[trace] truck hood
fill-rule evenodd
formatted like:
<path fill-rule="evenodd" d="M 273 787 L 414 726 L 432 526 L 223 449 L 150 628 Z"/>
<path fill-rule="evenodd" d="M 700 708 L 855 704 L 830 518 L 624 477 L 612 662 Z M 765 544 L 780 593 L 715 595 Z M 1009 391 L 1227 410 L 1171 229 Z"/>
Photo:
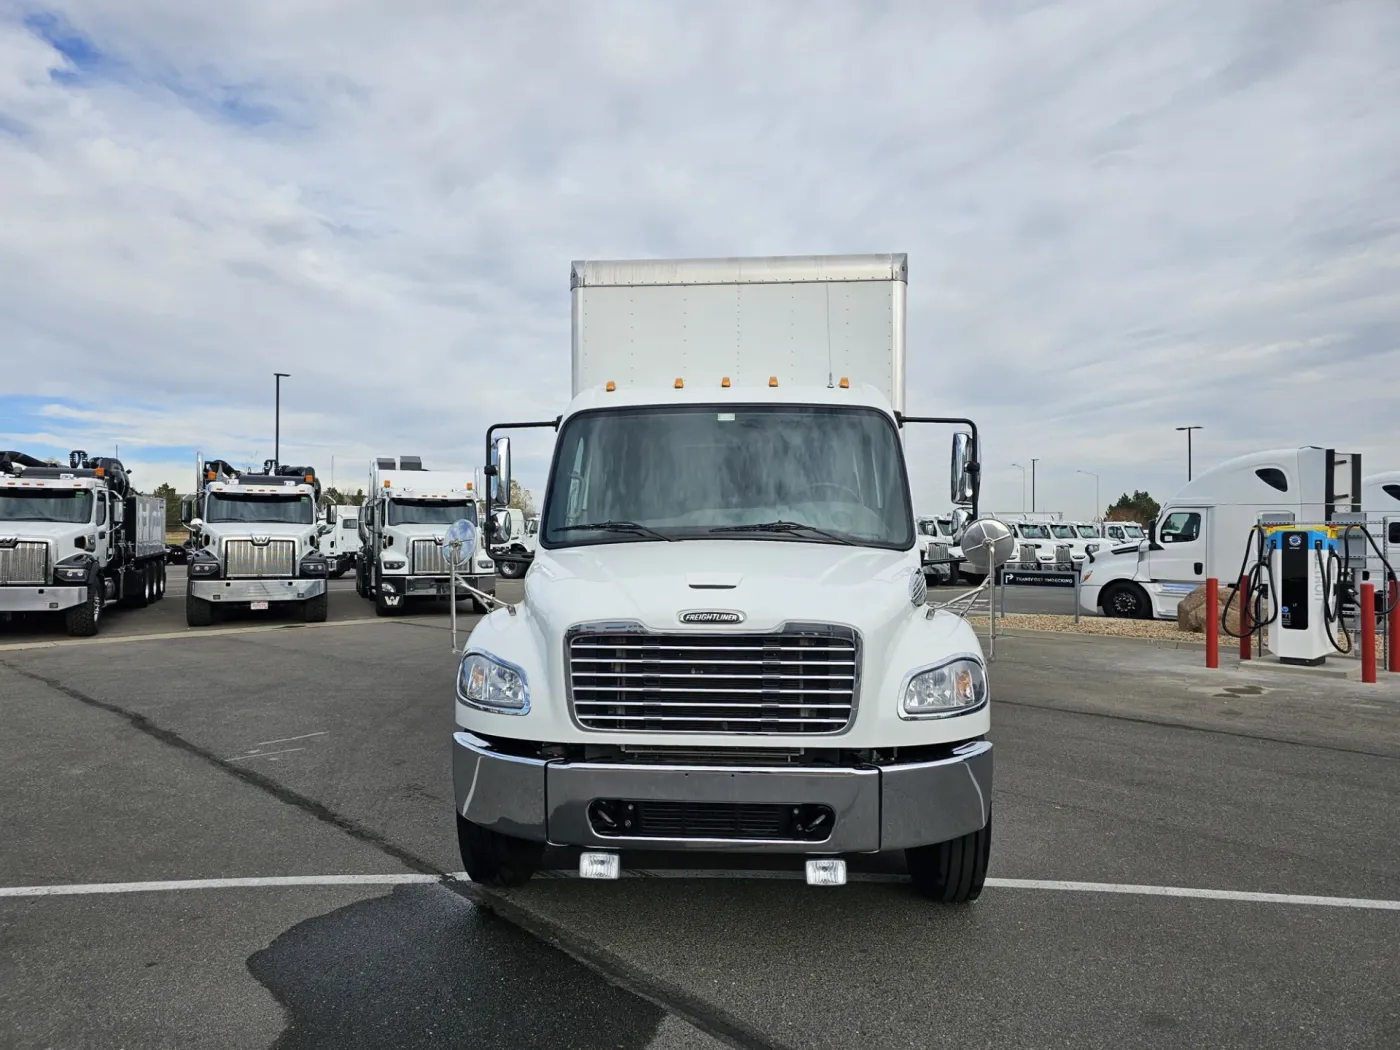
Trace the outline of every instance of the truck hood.
<path fill-rule="evenodd" d="M 525 603 L 555 632 L 583 622 L 633 621 L 655 630 L 716 630 L 715 625 L 685 625 L 678 619 L 683 611 L 740 612 L 745 619 L 732 630 L 769 631 L 790 620 L 844 624 L 875 633 L 910 615 L 909 575 L 919 567 L 917 552 L 781 540 L 630 542 L 538 551 L 526 581 Z"/>
<path fill-rule="evenodd" d="M 445 524 L 399 524 L 384 527 L 384 534 L 393 537 L 394 541 L 393 549 L 406 551 L 414 541 L 424 539 L 444 540 L 450 526 Z M 473 554 L 482 553 L 481 533 L 478 529 L 478 542 Z"/>
<path fill-rule="evenodd" d="M 298 557 L 310 549 L 312 540 L 315 536 L 315 526 L 304 524 L 227 522 L 203 525 L 201 530 L 207 547 L 216 551 L 223 541 L 233 539 L 248 539 L 254 537 L 266 537 L 273 540 L 296 540 Z"/>
<path fill-rule="evenodd" d="M 73 554 L 82 553 L 74 544 L 75 537 L 85 536 L 94 543 L 99 528 L 89 523 L 67 523 L 36 521 L 0 521 L 0 539 L 15 538 L 22 542 L 47 542 L 56 560 L 60 560 Z M 92 545 L 90 541 L 89 552 Z"/>

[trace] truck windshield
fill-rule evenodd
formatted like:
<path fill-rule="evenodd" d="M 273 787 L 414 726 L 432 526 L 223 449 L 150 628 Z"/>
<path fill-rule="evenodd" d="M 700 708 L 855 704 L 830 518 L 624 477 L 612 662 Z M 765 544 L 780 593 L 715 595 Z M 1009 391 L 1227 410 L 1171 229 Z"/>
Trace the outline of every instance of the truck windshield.
<path fill-rule="evenodd" d="M 953 520 L 940 518 L 938 521 L 938 527 L 941 533 L 945 536 L 952 537 L 954 534 Z"/>
<path fill-rule="evenodd" d="M 939 535 L 938 524 L 934 519 L 919 519 L 918 524 L 918 529 L 921 535 L 933 537 Z"/>
<path fill-rule="evenodd" d="M 1099 534 L 1096 528 L 1092 526 L 1082 525 L 1078 527 L 1079 535 L 1083 538 L 1099 538 Z"/>
<path fill-rule="evenodd" d="M 65 490 L 43 489 L 19 490 L 7 488 L 0 491 L 0 521 L 31 521 L 73 523 L 85 523 L 91 519 L 92 493 L 86 490 Z"/>
<path fill-rule="evenodd" d="M 1051 539 L 1049 532 L 1045 525 L 1033 524 L 1023 524 L 1017 527 L 1021 538 L 1030 539 Z"/>
<path fill-rule="evenodd" d="M 1145 535 L 1143 528 L 1139 525 L 1135 524 L 1123 525 L 1123 530 L 1126 536 L 1133 539 L 1142 539 Z"/>
<path fill-rule="evenodd" d="M 794 405 L 724 406 L 653 407 L 580 413 L 565 423 L 558 438 L 540 539 L 545 548 L 586 544 L 691 539 L 847 543 L 906 550 L 914 544 L 913 521 L 901 449 L 892 419 L 873 409 Z"/>
<path fill-rule="evenodd" d="M 255 523 L 310 524 L 314 521 L 315 509 L 310 494 L 280 495 L 212 493 L 207 496 L 205 520 L 212 523 Z"/>
<path fill-rule="evenodd" d="M 1073 526 L 1056 524 L 1049 527 L 1055 538 L 1060 539 L 1077 539 L 1076 531 Z"/>
<path fill-rule="evenodd" d="M 450 525 L 463 518 L 477 524 L 477 512 L 474 502 L 466 500 L 427 500 L 395 499 L 388 504 L 387 525 L 425 524 L 430 525 Z"/>

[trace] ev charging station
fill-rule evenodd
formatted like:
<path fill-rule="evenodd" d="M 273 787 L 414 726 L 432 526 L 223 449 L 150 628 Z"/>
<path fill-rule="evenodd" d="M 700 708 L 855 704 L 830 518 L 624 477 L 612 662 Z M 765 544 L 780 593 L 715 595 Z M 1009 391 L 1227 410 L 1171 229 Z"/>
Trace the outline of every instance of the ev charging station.
<path fill-rule="evenodd" d="M 1268 624 L 1266 644 L 1281 663 L 1321 665 L 1329 654 L 1350 651 L 1350 631 L 1342 630 L 1348 641 L 1345 649 L 1337 643 L 1335 626 L 1340 620 L 1340 585 L 1344 577 L 1336 526 L 1286 524 L 1264 526 L 1264 541 L 1276 594 L 1276 613 Z"/>

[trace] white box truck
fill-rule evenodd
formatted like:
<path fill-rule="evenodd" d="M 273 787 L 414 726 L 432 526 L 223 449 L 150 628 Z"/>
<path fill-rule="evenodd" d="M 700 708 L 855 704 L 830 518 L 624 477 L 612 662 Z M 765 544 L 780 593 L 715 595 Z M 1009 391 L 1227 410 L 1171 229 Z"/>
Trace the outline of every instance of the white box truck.
<path fill-rule="evenodd" d="M 460 519 L 479 523 L 478 483 L 474 471 L 425 469 L 419 456 L 400 456 L 397 463 L 393 457 L 379 457 L 371 464 L 368 494 L 361 509 L 359 524 L 362 547 L 356 567 L 357 594 L 374 602 L 377 615 L 390 616 L 402 613 L 411 601 L 423 598 L 444 598 L 454 589 L 444 540 L 449 526 Z M 486 604 L 466 587 L 488 595 L 495 593 L 495 564 L 479 542 L 457 574 L 456 600 L 470 597 L 475 607 L 484 612 Z"/>
<path fill-rule="evenodd" d="M 69 635 L 89 637 L 98 633 L 104 605 L 116 602 L 140 608 L 160 599 L 165 593 L 165 500 L 133 492 L 128 473 L 118 458 L 89 456 L 84 450 L 73 450 L 66 467 L 17 451 L 0 451 L 0 616 L 10 613 L 62 612 Z"/>
<path fill-rule="evenodd" d="M 991 837 L 992 752 L 987 672 L 977 636 L 964 618 L 927 606 L 901 432 L 916 423 L 965 425 L 954 437 L 954 502 L 976 505 L 976 429 L 968 420 L 905 416 L 905 255 L 575 262 L 572 264 L 572 400 L 559 419 L 487 429 L 490 505 L 509 492 L 509 427 L 544 426 L 558 431 L 522 603 L 495 610 L 473 627 L 457 676 L 453 746 L 456 814 L 462 860 L 474 881 L 518 885 L 539 866 L 546 844 L 582 847 L 581 873 L 614 878 L 626 850 L 783 853 L 803 860 L 809 882 L 841 881 L 845 855 L 904 850 L 913 883 L 927 896 L 952 903 L 975 899 L 986 877 Z"/>
<path fill-rule="evenodd" d="M 1200 474 L 1165 503 L 1144 538 L 1131 538 L 1090 555 L 1081 579 L 1081 611 L 1128 618 L 1175 618 L 1179 601 L 1212 576 L 1228 587 L 1255 563 L 1249 537 L 1261 514 L 1293 514 L 1295 522 L 1331 523 L 1336 515 L 1361 512 L 1361 456 L 1311 446 L 1258 452 L 1228 460 Z M 1110 538 L 1115 523 L 1107 523 Z"/>

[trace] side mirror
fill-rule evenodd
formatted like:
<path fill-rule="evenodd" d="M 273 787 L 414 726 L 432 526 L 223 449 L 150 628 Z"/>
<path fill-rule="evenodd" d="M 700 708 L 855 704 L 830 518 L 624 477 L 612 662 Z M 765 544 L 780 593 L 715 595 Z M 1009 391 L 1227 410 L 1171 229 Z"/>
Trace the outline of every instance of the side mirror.
<path fill-rule="evenodd" d="M 963 508 L 955 508 L 952 514 L 952 519 L 953 537 L 961 539 L 971 519 L 971 513 L 967 510 Z"/>
<path fill-rule="evenodd" d="M 494 474 L 490 478 L 491 497 L 490 502 L 491 506 L 504 508 L 509 505 L 511 490 L 511 471 L 510 438 L 506 436 L 495 438 L 491 451 L 491 465 L 494 469 Z"/>
<path fill-rule="evenodd" d="M 512 538 L 513 530 L 511 513 L 507 512 L 493 514 L 494 528 L 493 542 L 500 543 L 508 542 Z"/>
<path fill-rule="evenodd" d="M 953 436 L 950 472 L 950 485 L 951 499 L 954 504 L 967 504 L 975 501 L 977 464 L 975 460 L 976 451 L 970 433 L 959 431 Z"/>
<path fill-rule="evenodd" d="M 202 519 L 198 517 L 192 517 L 187 523 L 192 530 L 198 531 L 203 527 L 204 523 Z"/>
<path fill-rule="evenodd" d="M 323 522 L 318 524 L 316 528 L 316 534 L 319 536 L 323 536 L 328 534 L 333 530 L 333 526 L 331 524 Z"/>
<path fill-rule="evenodd" d="M 180 498 L 179 513 L 179 520 L 184 525 L 188 525 L 192 524 L 193 512 L 193 498 L 186 496 Z"/>
<path fill-rule="evenodd" d="M 326 524 L 333 525 L 337 519 L 337 510 L 335 504 L 327 504 L 326 509 Z"/>

